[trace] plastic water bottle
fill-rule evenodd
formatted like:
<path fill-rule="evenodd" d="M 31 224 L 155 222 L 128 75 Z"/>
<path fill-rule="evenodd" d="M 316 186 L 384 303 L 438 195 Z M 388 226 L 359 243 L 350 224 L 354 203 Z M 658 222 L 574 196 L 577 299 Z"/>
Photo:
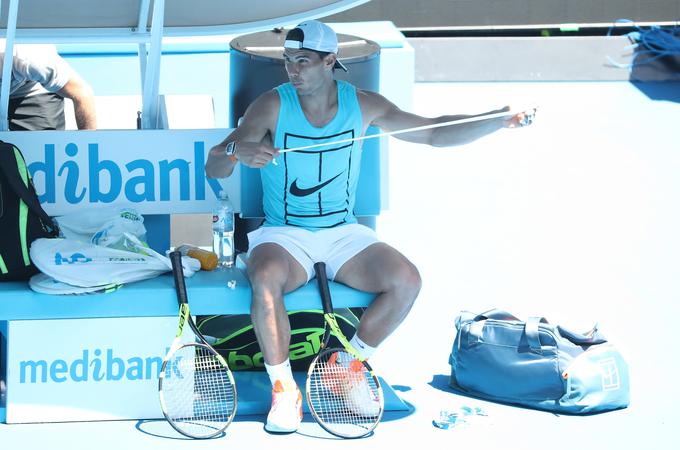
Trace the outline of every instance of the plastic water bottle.
<path fill-rule="evenodd" d="M 213 235 L 213 252 L 218 256 L 218 268 L 228 268 L 233 266 L 234 260 L 234 208 L 225 191 L 220 191 L 218 203 L 216 207 L 213 211 L 212 225 Z"/>

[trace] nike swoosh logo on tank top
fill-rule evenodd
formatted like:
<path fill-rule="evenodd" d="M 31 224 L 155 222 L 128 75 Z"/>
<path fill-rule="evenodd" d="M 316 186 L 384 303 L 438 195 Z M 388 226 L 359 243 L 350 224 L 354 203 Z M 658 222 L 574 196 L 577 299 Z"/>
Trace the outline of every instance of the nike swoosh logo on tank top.
<path fill-rule="evenodd" d="M 294 180 L 290 187 L 290 194 L 299 197 L 303 197 L 312 194 L 317 191 L 321 189 L 330 183 L 342 174 L 342 172 L 336 175 L 330 179 L 329 179 L 322 183 L 308 188 L 300 188 L 297 184 L 297 179 Z"/>

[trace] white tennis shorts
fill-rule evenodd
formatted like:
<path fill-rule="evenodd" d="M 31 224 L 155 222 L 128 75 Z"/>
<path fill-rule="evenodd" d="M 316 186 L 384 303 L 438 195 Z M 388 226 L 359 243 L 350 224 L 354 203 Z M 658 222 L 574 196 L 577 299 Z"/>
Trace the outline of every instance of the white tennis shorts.
<path fill-rule="evenodd" d="M 344 263 L 372 244 L 379 242 L 376 233 L 370 228 L 360 224 L 348 224 L 327 229 L 312 231 L 297 227 L 274 227 L 264 226 L 248 233 L 249 247 L 248 256 L 259 245 L 265 243 L 275 243 L 287 250 L 290 254 L 306 271 L 308 281 L 314 277 L 314 263 L 319 262 L 325 262 L 328 278 L 332 280 Z"/>

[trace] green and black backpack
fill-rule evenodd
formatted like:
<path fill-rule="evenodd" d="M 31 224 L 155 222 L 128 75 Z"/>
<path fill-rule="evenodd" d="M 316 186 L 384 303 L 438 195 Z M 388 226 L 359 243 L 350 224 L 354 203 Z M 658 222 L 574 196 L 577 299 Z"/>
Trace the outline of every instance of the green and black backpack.
<path fill-rule="evenodd" d="M 39 201 L 26 164 L 22 154 L 14 145 L 0 141 L 0 281 L 25 280 L 37 272 L 29 257 L 30 244 L 36 239 L 44 237 L 55 237 L 59 234 L 56 225 L 42 208 Z"/>
<path fill-rule="evenodd" d="M 218 315 L 214 316 L 199 316 L 197 321 L 199 330 L 210 341 L 212 346 L 226 359 L 231 371 L 259 371 L 264 370 L 264 362 L 262 353 L 257 341 L 251 320 L 250 315 Z M 291 329 L 291 339 L 289 351 L 289 355 L 291 366 L 294 371 L 306 371 L 314 357 L 319 353 L 325 328 L 325 324 L 322 310 L 300 310 L 288 312 Z M 365 308 L 339 308 L 334 311 L 341 330 L 345 336 L 352 336 L 356 331 Z M 340 346 L 339 342 L 332 343 L 336 338 L 332 334 L 330 345 Z"/>

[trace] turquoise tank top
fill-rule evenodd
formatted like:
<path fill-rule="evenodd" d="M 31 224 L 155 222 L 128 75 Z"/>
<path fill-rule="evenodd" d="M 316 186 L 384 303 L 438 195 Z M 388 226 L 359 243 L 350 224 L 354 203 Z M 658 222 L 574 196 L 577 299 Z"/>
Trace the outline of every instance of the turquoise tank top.
<path fill-rule="evenodd" d="M 328 146 L 293 152 L 282 153 L 277 159 L 278 165 L 269 164 L 261 169 L 265 226 L 291 225 L 316 230 L 356 222 L 354 210 L 361 155 L 361 141 L 342 144 L 332 144 L 336 141 L 360 136 L 364 125 L 354 85 L 337 79 L 338 97 L 338 109 L 335 117 L 323 127 L 316 127 L 309 123 L 302 110 L 295 88 L 289 82 L 276 87 L 280 100 L 280 110 L 274 138 L 274 147 L 282 149 L 300 147 L 314 144 L 329 143 Z"/>

